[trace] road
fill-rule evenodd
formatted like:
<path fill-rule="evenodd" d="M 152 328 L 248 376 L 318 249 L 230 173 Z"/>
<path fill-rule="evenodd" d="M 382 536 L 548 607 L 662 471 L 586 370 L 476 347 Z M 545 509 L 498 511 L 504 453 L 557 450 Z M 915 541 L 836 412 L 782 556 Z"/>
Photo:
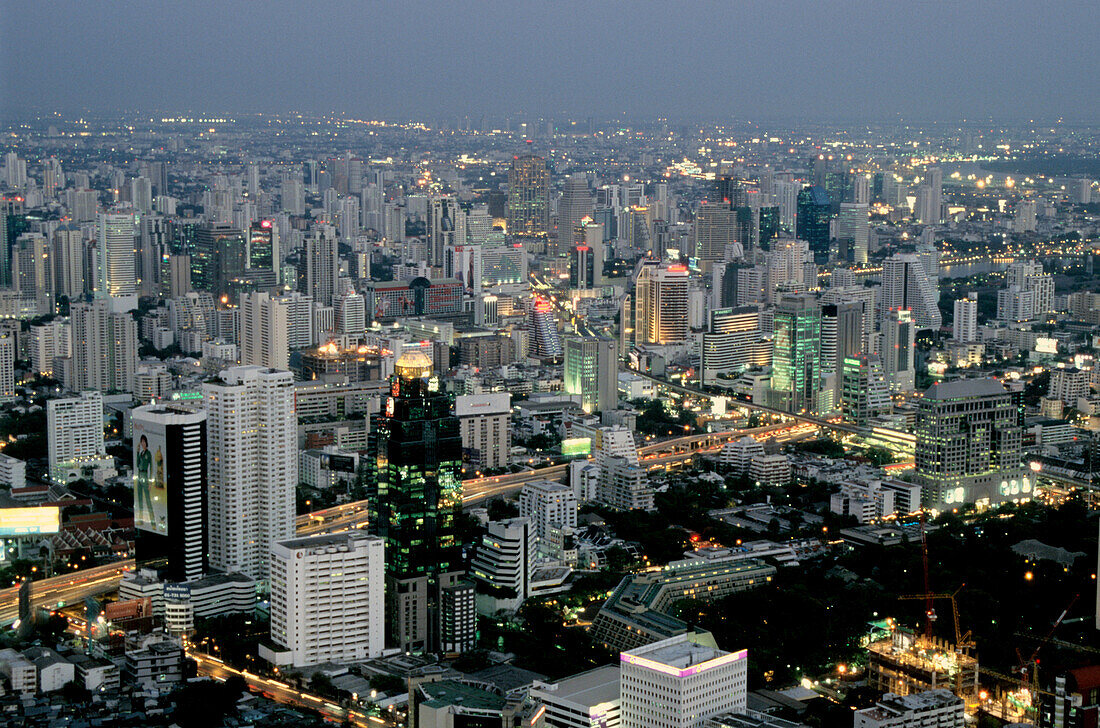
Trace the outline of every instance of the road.
<path fill-rule="evenodd" d="M 117 590 L 118 584 L 123 572 L 134 568 L 135 562 L 131 559 L 82 570 L 77 572 L 32 582 L 31 589 L 32 606 L 39 608 L 54 608 L 65 605 L 82 602 L 86 597 L 95 596 Z M 12 624 L 18 617 L 18 594 L 20 586 L 0 590 L 0 624 Z"/>
<path fill-rule="evenodd" d="M 206 676 L 222 682 L 234 675 L 243 677 L 251 689 L 279 703 L 313 710 L 330 719 L 337 721 L 347 721 L 353 725 L 375 728 L 387 725 L 386 720 L 354 710 L 349 711 L 341 706 L 311 693 L 301 691 L 285 682 L 275 679 L 262 677 L 246 670 L 241 671 L 227 665 L 217 658 L 202 653 L 189 650 L 187 654 L 197 662 L 199 676 Z"/>

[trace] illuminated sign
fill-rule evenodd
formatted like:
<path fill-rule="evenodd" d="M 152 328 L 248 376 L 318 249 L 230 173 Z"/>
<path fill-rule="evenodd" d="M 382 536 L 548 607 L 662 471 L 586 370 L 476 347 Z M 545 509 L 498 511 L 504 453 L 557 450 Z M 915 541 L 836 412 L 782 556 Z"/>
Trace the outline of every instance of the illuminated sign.
<path fill-rule="evenodd" d="M 591 438 L 586 437 L 576 438 L 563 439 L 561 443 L 561 451 L 563 456 L 568 457 L 578 457 L 582 456 L 587 457 L 591 454 Z"/>
<path fill-rule="evenodd" d="M 21 507 L 0 509 L 0 536 L 5 537 L 45 534 L 57 534 L 60 530 L 60 512 L 58 507 L 54 506 L 44 507 Z"/>

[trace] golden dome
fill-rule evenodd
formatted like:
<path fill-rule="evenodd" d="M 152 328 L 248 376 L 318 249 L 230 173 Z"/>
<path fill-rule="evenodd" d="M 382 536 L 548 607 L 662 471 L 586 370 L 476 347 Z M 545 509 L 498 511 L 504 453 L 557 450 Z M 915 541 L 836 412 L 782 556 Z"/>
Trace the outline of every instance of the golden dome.
<path fill-rule="evenodd" d="M 410 349 L 402 353 L 395 363 L 395 370 L 398 376 L 407 379 L 423 378 L 431 374 L 433 367 L 432 360 L 421 349 Z"/>

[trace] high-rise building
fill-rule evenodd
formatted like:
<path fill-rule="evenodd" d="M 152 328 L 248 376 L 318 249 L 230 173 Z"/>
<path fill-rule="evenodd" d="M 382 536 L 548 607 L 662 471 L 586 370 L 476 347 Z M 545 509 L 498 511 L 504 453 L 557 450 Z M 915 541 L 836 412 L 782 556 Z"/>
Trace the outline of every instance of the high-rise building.
<path fill-rule="evenodd" d="M 60 225 L 54 232 L 51 257 L 53 265 L 53 275 L 54 289 L 57 296 L 63 296 L 73 301 L 82 296 L 86 288 L 84 274 L 84 246 L 82 233 L 78 226 L 71 224 Z"/>
<path fill-rule="evenodd" d="M 251 271 L 269 271 L 274 273 L 278 270 L 280 262 L 278 229 L 269 218 L 252 223 L 249 230 L 247 257 L 247 268 Z"/>
<path fill-rule="evenodd" d="M 890 413 L 892 409 L 892 401 L 883 375 L 881 361 L 878 356 L 860 353 L 843 361 L 838 377 L 841 381 L 838 407 L 845 419 L 859 425 L 865 425 L 871 418 Z"/>
<path fill-rule="evenodd" d="M 1008 501 L 1029 500 L 1033 494 L 1033 475 L 1022 467 L 1021 448 L 1022 427 L 1020 423 L 1018 398 L 995 379 L 965 379 L 935 384 L 917 402 L 915 467 L 917 482 L 922 486 L 924 506 L 942 511 L 973 504 L 992 506 Z"/>
<path fill-rule="evenodd" d="M 841 203 L 837 223 L 837 238 L 842 241 L 846 241 L 851 252 L 850 261 L 856 264 L 867 264 L 869 233 L 869 206 L 865 203 Z"/>
<path fill-rule="evenodd" d="M 12 272 L 13 286 L 18 294 L 20 315 L 28 316 L 53 315 L 54 309 L 53 265 L 50 259 L 50 249 L 45 236 L 35 233 L 24 233 L 17 239 L 12 252 Z"/>
<path fill-rule="evenodd" d="M 567 394 L 582 396 L 582 406 L 586 412 L 604 412 L 615 409 L 618 404 L 618 354 L 616 341 L 610 339 L 574 336 L 564 340 L 564 387 Z"/>
<path fill-rule="evenodd" d="M 562 347 L 552 303 L 544 299 L 537 297 L 527 317 L 528 355 L 545 360 L 556 360 L 562 356 Z"/>
<path fill-rule="evenodd" d="M 667 344 L 688 340 L 688 296 L 689 278 L 686 266 L 679 264 L 662 265 L 656 261 L 646 261 L 641 267 L 635 280 L 634 306 L 635 310 L 634 342 L 638 344 Z"/>
<path fill-rule="evenodd" d="M 133 409 L 131 415 L 133 431 L 134 519 L 137 532 L 136 557 L 141 567 L 158 569 L 162 578 L 175 582 L 201 579 L 206 571 L 207 505 L 207 415 L 204 411 L 172 403 L 147 405 Z"/>
<path fill-rule="evenodd" d="M 313 228 L 305 241 L 305 246 L 299 268 L 299 291 L 312 297 L 313 301 L 323 306 L 332 306 L 338 291 L 338 284 L 340 265 L 338 239 L 332 226 L 322 225 Z"/>
<path fill-rule="evenodd" d="M 968 343 L 978 342 L 979 338 L 977 322 L 978 304 L 976 292 L 970 292 L 966 298 L 956 299 L 954 303 L 953 324 L 953 337 L 957 342 Z"/>
<path fill-rule="evenodd" d="M 691 632 L 623 652 L 620 657 L 621 728 L 701 728 L 711 718 L 721 714 L 744 712 L 747 698 L 747 650 L 729 653 L 719 649 L 710 633 Z"/>
<path fill-rule="evenodd" d="M 211 566 L 225 572 L 239 572 L 259 581 L 268 580 L 268 555 L 271 543 L 294 535 L 295 489 L 298 483 L 298 455 L 294 381 L 292 373 L 258 366 L 237 366 L 222 371 L 219 377 L 202 385 L 203 401 L 208 417 L 209 507 L 209 557 Z"/>
<path fill-rule="evenodd" d="M 195 289 L 209 292 L 218 298 L 233 293 L 233 282 L 243 277 L 247 267 L 247 242 L 245 233 L 240 229 L 227 222 L 209 222 L 198 227 L 195 231 L 194 249 L 190 251 L 192 268 L 192 283 Z"/>
<path fill-rule="evenodd" d="M 738 236 L 737 211 L 727 204 L 702 204 L 696 214 L 693 231 L 694 237 L 694 256 L 700 261 L 725 261 L 727 248 L 739 242 Z"/>
<path fill-rule="evenodd" d="M 882 288 L 882 310 L 886 312 L 902 309 L 908 309 L 912 311 L 914 321 L 919 329 L 929 329 L 938 330 L 942 325 L 942 316 L 939 309 L 939 296 L 936 282 L 928 277 L 926 268 L 916 254 L 896 254 L 883 261 Z"/>
<path fill-rule="evenodd" d="M 558 207 L 556 239 L 556 253 L 560 255 L 570 250 L 575 244 L 583 242 L 582 221 L 592 216 L 594 209 L 592 196 L 589 190 L 587 178 L 584 174 L 573 174 L 565 181 L 561 198 Z"/>
<path fill-rule="evenodd" d="M 128 312 L 112 312 L 108 300 L 98 299 L 89 302 L 72 303 L 70 310 L 72 329 L 72 350 L 73 360 L 71 389 L 75 391 L 95 390 L 105 393 L 133 392 L 134 376 L 138 358 L 138 344 L 137 323 Z"/>
<path fill-rule="evenodd" d="M 511 443 L 510 433 L 511 395 L 508 391 L 456 396 L 455 411 L 460 423 L 464 460 L 470 469 L 479 470 L 507 468 L 509 462 Z"/>
<path fill-rule="evenodd" d="M 472 559 L 470 574 L 473 580 L 483 585 L 487 594 L 479 601 L 480 611 L 489 614 L 505 608 L 516 609 L 530 594 L 530 580 L 536 555 L 535 534 L 529 518 L 521 517 L 489 522 Z"/>
<path fill-rule="evenodd" d="M 549 233 L 549 200 L 550 174 L 544 158 L 534 155 L 514 156 L 509 173 L 508 210 L 507 232 L 512 235 L 545 236 Z"/>
<path fill-rule="evenodd" d="M 595 252 L 591 246 L 584 244 L 579 244 L 572 247 L 569 252 L 569 276 L 570 288 L 576 290 L 591 290 L 595 285 L 596 280 L 595 259 Z"/>
<path fill-rule="evenodd" d="M 428 202 L 428 212 L 426 220 L 426 234 L 430 263 L 434 266 L 444 266 L 445 252 L 449 247 L 465 245 L 467 241 L 466 214 L 460 209 L 456 198 L 450 196 L 432 197 Z"/>
<path fill-rule="evenodd" d="M 519 503 L 519 512 L 521 517 L 530 519 L 536 540 L 544 550 L 556 533 L 578 528 L 578 499 L 572 488 L 561 483 L 543 480 L 526 484 L 520 492 Z"/>
<path fill-rule="evenodd" d="M 153 200 L 152 183 L 148 178 L 139 176 L 131 180 L 131 200 L 134 207 L 138 212 L 147 213 L 151 212 L 153 208 Z"/>
<path fill-rule="evenodd" d="M 51 321 L 31 325 L 29 332 L 29 356 L 32 367 L 32 373 L 47 377 L 55 377 L 55 357 L 71 357 L 71 324 L 67 320 L 56 318 Z"/>
<path fill-rule="evenodd" d="M 51 478 L 58 482 L 66 482 L 65 469 L 70 465 L 105 457 L 103 398 L 99 391 L 85 391 L 76 396 L 47 401 L 48 468 Z"/>
<path fill-rule="evenodd" d="M 891 392 L 911 392 L 915 387 L 915 327 L 910 310 L 901 309 L 888 312 L 883 323 L 883 339 L 881 355 L 884 376 Z"/>
<path fill-rule="evenodd" d="M 111 299 L 111 311 L 126 311 L 137 307 L 137 284 L 134 231 L 134 215 L 129 212 L 107 212 L 98 214 L 96 235 L 99 254 L 99 279 L 97 295 Z"/>
<path fill-rule="evenodd" d="M 833 396 L 834 406 L 840 402 L 844 367 L 844 361 L 864 353 L 865 349 L 865 341 L 863 321 L 864 313 L 863 303 L 857 301 L 848 300 L 837 303 L 822 303 L 821 345 L 821 371 L 835 373 L 835 382 Z"/>
<path fill-rule="evenodd" d="M 796 235 L 798 239 L 807 241 L 816 263 L 823 264 L 828 261 L 830 236 L 829 230 L 832 213 L 830 196 L 823 187 L 811 186 L 802 189 L 798 194 Z"/>
<path fill-rule="evenodd" d="M 259 293 L 255 292 L 240 295 L 240 360 L 243 365 L 252 365 L 268 367 L 275 369 L 287 369 L 289 365 L 290 299 L 286 297 L 273 298 L 266 292 Z"/>
<path fill-rule="evenodd" d="M 388 629 L 392 644 L 405 651 L 430 652 L 438 650 L 444 640 L 443 627 L 448 618 L 443 609 L 443 591 L 462 582 L 461 549 L 456 530 L 462 499 L 461 469 L 462 441 L 459 421 L 449 396 L 443 391 L 430 358 L 417 348 L 405 351 L 397 360 L 383 414 L 378 419 L 376 436 L 373 443 L 374 477 L 368 488 L 369 522 L 372 532 L 385 539 Z"/>
<path fill-rule="evenodd" d="M 260 648 L 270 652 L 274 663 L 299 667 L 324 663 L 355 663 L 380 656 L 385 646 L 384 614 L 385 610 L 384 544 L 381 538 L 354 531 L 279 540 L 270 545 L 271 607 L 270 636 L 277 649 Z"/>
<path fill-rule="evenodd" d="M 0 403 L 10 401 L 16 398 L 14 368 L 16 356 L 16 335 L 10 331 L 0 331 Z"/>
<path fill-rule="evenodd" d="M 292 215 L 302 215 L 305 211 L 305 191 L 303 182 L 299 179 L 285 179 L 281 185 L 281 206 L 283 211 Z"/>
<path fill-rule="evenodd" d="M 776 403 L 780 408 L 797 413 L 810 413 L 817 410 L 817 396 L 820 389 L 820 352 L 821 310 L 813 294 L 789 294 L 782 297 L 774 313 L 774 342 L 772 388 L 780 401 Z"/>

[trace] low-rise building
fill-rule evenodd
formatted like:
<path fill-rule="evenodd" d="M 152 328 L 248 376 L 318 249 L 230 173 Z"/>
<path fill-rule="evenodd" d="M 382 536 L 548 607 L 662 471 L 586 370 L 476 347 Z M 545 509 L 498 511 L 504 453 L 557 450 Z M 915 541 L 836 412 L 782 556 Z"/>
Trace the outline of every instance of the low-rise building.
<path fill-rule="evenodd" d="M 620 669 L 618 665 L 608 665 L 562 679 L 554 683 L 535 682 L 530 691 L 530 697 L 536 703 L 546 708 L 544 716 L 545 725 L 551 728 L 591 728 L 596 725 L 602 728 L 620 728 Z"/>
<path fill-rule="evenodd" d="M 938 689 L 904 696 L 888 693 L 881 698 L 874 707 L 855 711 L 853 724 L 854 728 L 962 728 L 964 724 L 965 701 L 947 689 Z"/>

